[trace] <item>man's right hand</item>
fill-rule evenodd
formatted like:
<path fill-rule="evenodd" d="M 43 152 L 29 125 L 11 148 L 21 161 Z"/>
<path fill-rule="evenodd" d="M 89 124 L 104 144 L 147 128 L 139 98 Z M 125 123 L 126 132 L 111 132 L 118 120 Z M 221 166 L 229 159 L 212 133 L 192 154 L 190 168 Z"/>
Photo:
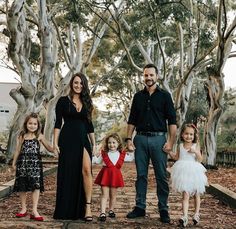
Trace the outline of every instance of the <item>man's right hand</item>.
<path fill-rule="evenodd" d="M 135 147 L 132 140 L 128 140 L 126 144 L 128 145 L 126 145 L 127 151 L 131 152 L 135 151 Z"/>

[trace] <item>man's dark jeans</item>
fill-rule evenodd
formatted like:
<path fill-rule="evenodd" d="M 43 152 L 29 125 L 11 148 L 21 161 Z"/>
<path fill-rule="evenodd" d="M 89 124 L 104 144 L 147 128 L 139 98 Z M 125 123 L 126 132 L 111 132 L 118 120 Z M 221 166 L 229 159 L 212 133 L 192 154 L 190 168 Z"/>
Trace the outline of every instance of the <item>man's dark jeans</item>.
<path fill-rule="evenodd" d="M 153 166 L 157 185 L 157 189 L 158 205 L 159 211 L 164 210 L 168 210 L 168 204 L 167 204 L 169 192 L 169 188 L 167 180 L 167 173 L 166 169 L 167 165 L 167 153 L 163 152 L 162 148 L 166 141 L 166 135 L 158 136 L 152 136 L 136 135 L 134 139 L 134 143 L 136 148 L 135 153 L 135 159 L 137 175 L 136 185 L 136 206 L 142 209 L 146 208 L 147 181 L 147 179 L 150 160 L 151 159 Z"/>

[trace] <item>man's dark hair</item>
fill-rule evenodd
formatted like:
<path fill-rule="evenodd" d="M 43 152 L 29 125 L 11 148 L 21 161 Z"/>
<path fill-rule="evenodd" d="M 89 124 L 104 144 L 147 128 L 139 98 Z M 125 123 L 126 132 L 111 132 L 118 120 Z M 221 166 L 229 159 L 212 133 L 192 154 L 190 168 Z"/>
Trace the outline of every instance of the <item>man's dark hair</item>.
<path fill-rule="evenodd" d="M 143 70 L 147 68 L 154 68 L 156 73 L 157 74 L 158 74 L 158 70 L 156 66 L 157 65 L 155 65 L 151 63 L 147 64 L 146 64 L 143 69 Z"/>

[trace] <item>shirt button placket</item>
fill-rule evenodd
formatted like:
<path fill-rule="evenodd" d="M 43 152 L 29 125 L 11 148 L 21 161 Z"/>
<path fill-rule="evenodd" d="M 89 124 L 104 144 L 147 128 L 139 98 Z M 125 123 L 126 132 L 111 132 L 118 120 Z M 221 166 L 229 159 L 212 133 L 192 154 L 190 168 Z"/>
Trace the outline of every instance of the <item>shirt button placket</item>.
<path fill-rule="evenodd" d="M 147 112 L 150 112 L 150 101 L 151 103 L 150 97 L 147 101 L 148 103 L 147 108 Z M 147 129 L 150 130 L 150 124 L 148 121 L 147 125 Z M 149 118 L 148 120 L 150 120 L 150 113 L 148 114 Z"/>

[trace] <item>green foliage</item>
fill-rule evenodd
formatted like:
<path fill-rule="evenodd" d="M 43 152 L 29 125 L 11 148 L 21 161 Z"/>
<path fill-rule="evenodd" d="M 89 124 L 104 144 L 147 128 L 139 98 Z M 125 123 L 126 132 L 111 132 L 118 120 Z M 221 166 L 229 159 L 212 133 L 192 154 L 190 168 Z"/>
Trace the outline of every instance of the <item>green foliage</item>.
<path fill-rule="evenodd" d="M 125 141 L 123 140 L 127 137 L 126 136 L 127 123 L 123 121 L 121 121 L 114 123 L 114 124 L 111 129 L 112 130 L 107 131 L 110 133 L 115 133 L 119 134 L 119 135 L 123 141 Z"/>
<path fill-rule="evenodd" d="M 173 1 L 169 1 L 169 3 L 167 4 L 162 4 L 160 7 L 161 17 L 164 19 L 172 20 L 183 23 L 186 21 L 186 17 L 187 19 L 190 15 L 190 12 L 186 6 L 180 2 L 174 2 L 173 4 Z"/>
<path fill-rule="evenodd" d="M 26 3 L 30 6 L 34 4 L 34 0 L 27 0 Z"/>
<path fill-rule="evenodd" d="M 64 20 L 71 22 L 78 23 L 83 26 L 88 22 L 87 15 L 89 15 L 90 12 L 88 8 L 84 3 L 84 1 L 80 0 L 70 0 L 72 1 L 67 1 L 65 5 L 64 4 L 66 12 L 67 11 L 65 15 Z"/>
<path fill-rule="evenodd" d="M 218 135 L 217 142 L 217 147 L 220 148 L 236 148 L 236 129 L 234 130 L 229 130 L 231 129 L 226 130 L 226 129 L 221 131 L 221 134 Z"/>
<path fill-rule="evenodd" d="M 205 29 L 200 29 L 199 33 L 200 37 L 199 36 L 200 44 L 201 49 L 207 49 L 211 47 L 213 42 L 215 38 L 214 35 L 215 35 L 215 31 L 212 29 L 209 28 Z"/>
<path fill-rule="evenodd" d="M 32 64 L 35 65 L 39 65 L 40 63 L 40 48 L 39 44 L 38 44 L 34 42 L 32 42 L 31 45 L 31 50 L 29 59 Z"/>
<path fill-rule="evenodd" d="M 190 122 L 197 123 L 203 118 L 207 116 L 208 106 L 206 92 L 204 89 L 203 84 L 198 81 L 198 79 L 197 78 L 194 82 L 192 91 L 191 92 L 189 107 L 188 111 L 186 115 L 186 122 Z"/>

